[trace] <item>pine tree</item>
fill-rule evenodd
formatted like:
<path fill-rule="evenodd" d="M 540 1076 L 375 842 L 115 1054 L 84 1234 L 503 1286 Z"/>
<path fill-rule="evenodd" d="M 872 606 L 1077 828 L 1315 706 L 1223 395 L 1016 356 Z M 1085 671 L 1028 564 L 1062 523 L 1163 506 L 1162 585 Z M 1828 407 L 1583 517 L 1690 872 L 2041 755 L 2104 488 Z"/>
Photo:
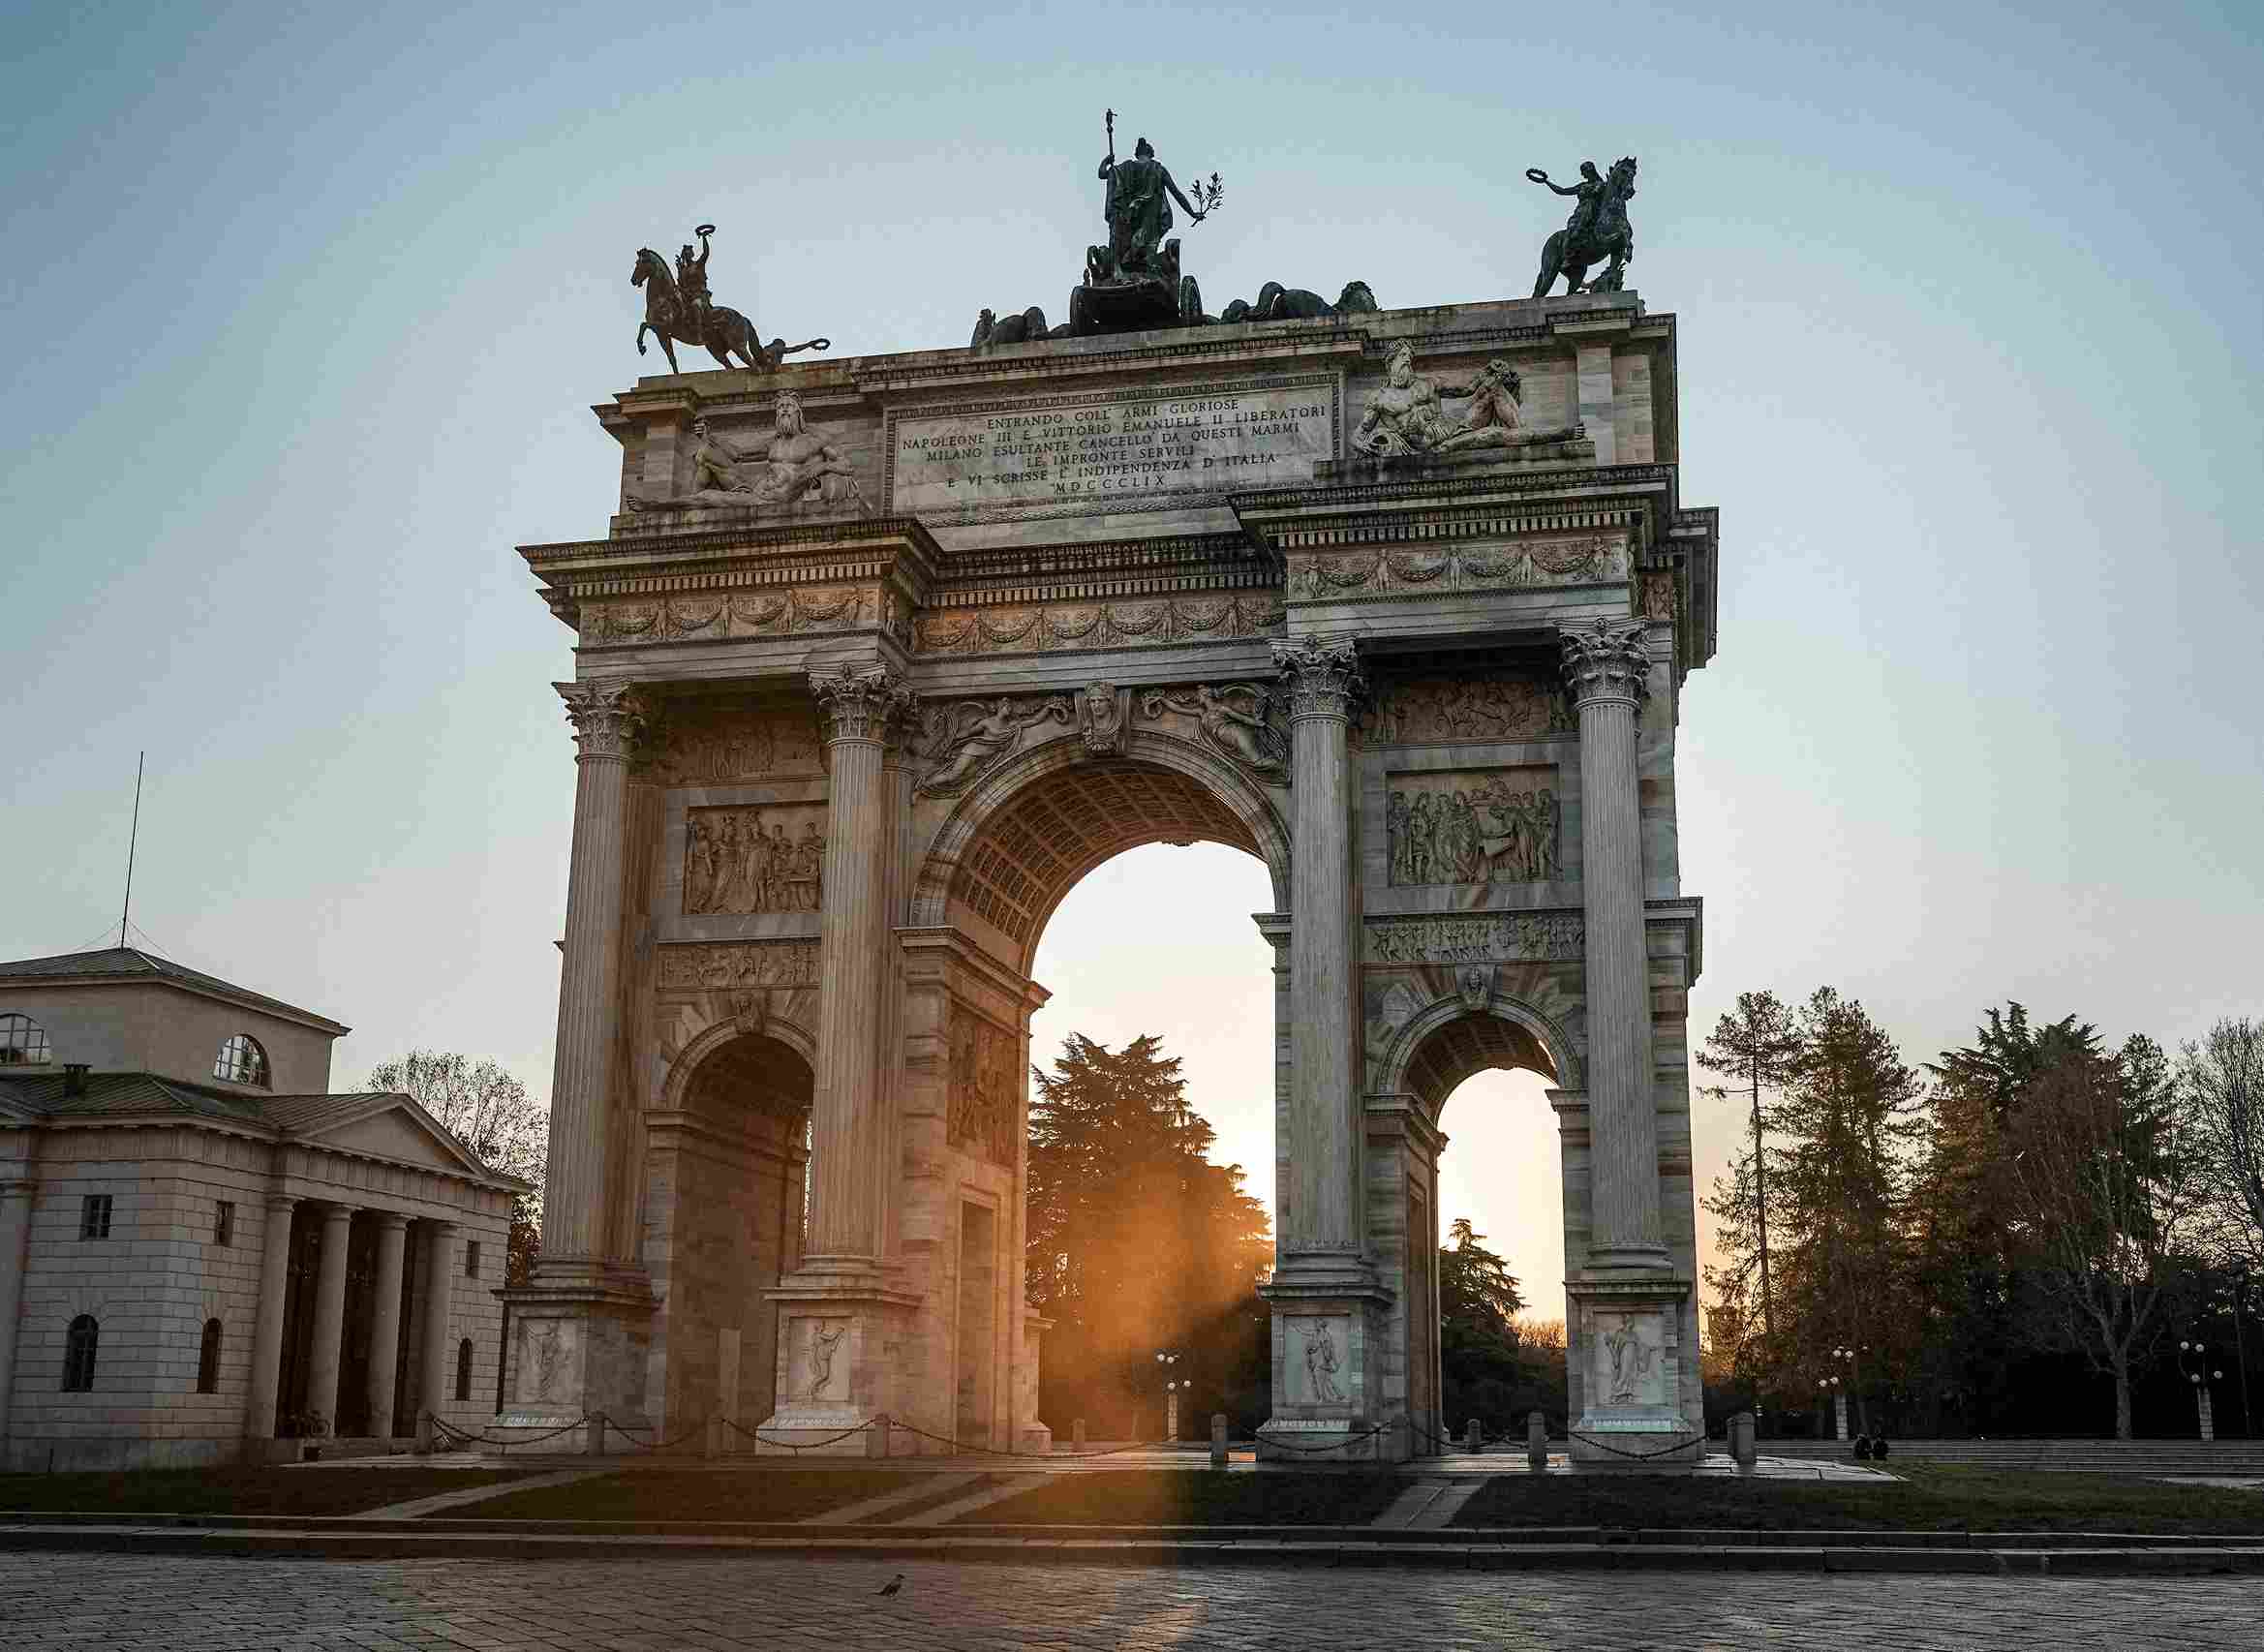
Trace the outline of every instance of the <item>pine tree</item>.
<path fill-rule="evenodd" d="M 1047 1412 L 1081 1405 L 1096 1412 L 1152 1400 L 1154 1351 L 1180 1348 L 1202 1391 L 1229 1396 L 1264 1379 L 1267 1318 L 1254 1287 L 1272 1257 L 1266 1209 L 1243 1190 L 1243 1170 L 1208 1162 L 1216 1133 L 1187 1104 L 1179 1058 L 1162 1055 L 1160 1039 L 1145 1034 L 1117 1052 L 1072 1032 L 1051 1073 L 1034 1067 L 1028 1169 L 1026 1300 L 1056 1322 L 1046 1341 Z"/>
<path fill-rule="evenodd" d="M 1734 1160 L 1728 1186 L 1719 1182 L 1706 1207 L 1744 1241 L 1732 1252 L 1742 1260 L 1731 1272 L 1741 1274 L 1747 1265 L 1759 1265 L 1759 1317 L 1738 1313 L 1741 1343 L 1768 1331 L 1772 1313 L 1763 1090 L 1777 1090 L 1792 1076 L 1803 1047 L 1791 1012 L 1770 992 L 1739 994 L 1734 1012 L 1723 1015 L 1696 1058 L 1703 1069 L 1736 1080 L 1749 1100 L 1752 1147 Z M 1709 1270 L 1709 1279 L 1730 1299 L 1742 1300 L 1746 1289 L 1741 1279 L 1714 1280 L 1723 1270 Z M 1720 1100 L 1732 1093 L 1725 1085 L 1701 1092 Z"/>

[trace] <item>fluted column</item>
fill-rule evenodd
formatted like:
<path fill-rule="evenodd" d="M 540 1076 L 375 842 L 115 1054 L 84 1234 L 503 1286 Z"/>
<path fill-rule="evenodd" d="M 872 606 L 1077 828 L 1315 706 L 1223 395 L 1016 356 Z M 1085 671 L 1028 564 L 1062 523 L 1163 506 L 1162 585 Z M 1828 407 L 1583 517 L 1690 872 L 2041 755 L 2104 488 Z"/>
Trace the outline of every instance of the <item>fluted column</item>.
<path fill-rule="evenodd" d="M 426 1286 L 422 1305 L 419 1410 L 438 1416 L 444 1404 L 452 1402 L 452 1390 L 447 1385 L 450 1350 L 449 1341 L 451 1298 L 456 1262 L 454 1223 L 426 1223 Z"/>
<path fill-rule="evenodd" d="M 622 919 L 628 757 L 642 723 L 642 708 L 628 685 L 557 684 L 579 747 L 577 780 L 549 1134 L 541 1257 L 546 1264 L 585 1262 L 597 1257 L 603 1243 L 611 1081 L 619 1017 L 619 933 Z"/>
<path fill-rule="evenodd" d="M 821 928 L 822 974 L 812 1123 L 811 1257 L 876 1258 L 880 1252 L 880 1154 L 883 1146 L 878 1069 L 883 954 L 890 938 L 885 896 L 890 831 L 883 751 L 910 699 L 900 679 L 884 666 L 811 674 L 826 742 L 829 776 Z"/>
<path fill-rule="evenodd" d="M 25 1270 L 30 1215 L 37 1183 L 30 1179 L 0 1181 L 0 1447 L 5 1445 L 8 1432 L 22 1288 Z"/>
<path fill-rule="evenodd" d="M 379 1217 L 378 1245 L 367 1388 L 371 1434 L 385 1437 L 392 1433 L 400 1345 L 400 1318 L 407 1215 L 382 1211 Z"/>
<path fill-rule="evenodd" d="M 324 1208 L 312 1340 L 306 1410 L 321 1418 L 324 1432 L 336 1433 L 338 1388 L 341 1368 L 347 1267 L 352 1207 L 334 1204 Z"/>
<path fill-rule="evenodd" d="M 1648 690 L 1649 660 L 1643 625 L 1600 621 L 1560 634 L 1564 674 L 1578 716 L 1583 872 L 1593 1234 L 1588 1262 L 1594 1267 L 1666 1267 L 1657 1177 L 1657 1140 L 1637 774 L 1637 720 Z"/>
<path fill-rule="evenodd" d="M 1356 1103 L 1347 731 L 1351 702 L 1361 684 L 1353 643 L 1307 637 L 1298 644 L 1275 644 L 1273 653 L 1288 692 L 1291 719 L 1294 797 L 1291 961 L 1292 1040 L 1290 1181 L 1280 1213 L 1283 1264 L 1301 1254 L 1359 1255 L 1361 1244 L 1359 1187 L 1361 1125 Z"/>
<path fill-rule="evenodd" d="M 270 1195 L 265 1202 L 265 1226 L 261 1255 L 260 1299 L 257 1313 L 245 1425 L 247 1438 L 271 1440 L 275 1432 L 293 1212 L 299 1201 L 295 1196 Z"/>

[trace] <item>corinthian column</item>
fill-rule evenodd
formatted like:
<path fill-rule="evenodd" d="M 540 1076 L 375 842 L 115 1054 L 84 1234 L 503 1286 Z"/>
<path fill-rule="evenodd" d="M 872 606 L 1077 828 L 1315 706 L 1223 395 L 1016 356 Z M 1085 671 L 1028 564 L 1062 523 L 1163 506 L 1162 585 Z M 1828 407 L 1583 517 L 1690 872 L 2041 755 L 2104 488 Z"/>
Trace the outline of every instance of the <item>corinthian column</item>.
<path fill-rule="evenodd" d="M 899 677 L 884 666 L 811 673 L 826 743 L 829 777 L 821 925 L 822 978 L 813 1101 L 810 1257 L 873 1260 L 881 1251 L 879 1046 L 884 952 L 890 940 L 886 889 L 890 827 L 884 750 L 911 698 Z"/>
<path fill-rule="evenodd" d="M 1282 1265 L 1292 1269 L 1298 1255 L 1356 1260 L 1361 1250 L 1359 1188 L 1361 1123 L 1356 1103 L 1347 728 L 1351 701 L 1361 687 L 1354 644 L 1309 636 L 1297 644 L 1274 644 L 1273 653 L 1289 696 L 1293 749 L 1293 799 L 1291 978 L 1292 1044 L 1289 1161 L 1290 1178 L 1280 1212 Z"/>
<path fill-rule="evenodd" d="M 642 722 L 642 707 L 627 684 L 558 684 L 579 750 L 540 1254 L 544 1264 L 588 1264 L 597 1259 L 606 1238 L 603 1228 L 611 1077 L 619 1016 L 619 956 L 628 757 Z"/>
<path fill-rule="evenodd" d="M 1583 871 L 1593 1235 L 1588 1260 L 1592 1267 L 1667 1268 L 1659 1206 L 1650 1004 L 1643 910 L 1637 728 L 1651 667 L 1641 624 L 1601 622 L 1560 634 L 1563 670 L 1578 718 Z"/>

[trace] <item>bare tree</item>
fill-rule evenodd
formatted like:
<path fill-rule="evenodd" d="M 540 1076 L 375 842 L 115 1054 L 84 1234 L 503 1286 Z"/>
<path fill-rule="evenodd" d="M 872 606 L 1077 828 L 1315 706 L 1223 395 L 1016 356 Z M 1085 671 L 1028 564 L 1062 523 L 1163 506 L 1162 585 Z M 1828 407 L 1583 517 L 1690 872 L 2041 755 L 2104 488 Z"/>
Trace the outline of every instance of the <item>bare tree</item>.
<path fill-rule="evenodd" d="M 2183 1049 L 2178 1081 L 2192 1125 L 2193 1146 L 2218 1245 L 2253 1268 L 2264 1268 L 2264 1021 L 2220 1020 L 2200 1044 L 2187 1043 Z"/>
<path fill-rule="evenodd" d="M 506 1262 L 506 1284 L 526 1284 L 538 1243 L 543 1195 L 549 1112 L 547 1105 L 532 1099 L 521 1082 L 489 1058 L 475 1061 L 461 1053 L 414 1050 L 373 1069 L 367 1081 L 369 1089 L 410 1094 L 488 1169 L 530 1182 L 530 1190 L 514 1204 Z"/>
<path fill-rule="evenodd" d="M 2085 1052 L 2068 1055 L 2031 1080 L 2015 1125 L 2011 1167 L 2020 1206 L 2018 1220 L 2030 1335 L 2041 1346 L 2078 1354 L 2114 1384 L 2117 1439 L 2131 1438 L 2131 1375 L 2151 1358 L 2167 1331 L 2183 1275 L 2183 1250 L 2198 1208 L 2199 1191 L 2187 1143 L 2180 1141 L 2166 1060 L 2152 1041 L 2134 1036 L 2116 1056 Z"/>

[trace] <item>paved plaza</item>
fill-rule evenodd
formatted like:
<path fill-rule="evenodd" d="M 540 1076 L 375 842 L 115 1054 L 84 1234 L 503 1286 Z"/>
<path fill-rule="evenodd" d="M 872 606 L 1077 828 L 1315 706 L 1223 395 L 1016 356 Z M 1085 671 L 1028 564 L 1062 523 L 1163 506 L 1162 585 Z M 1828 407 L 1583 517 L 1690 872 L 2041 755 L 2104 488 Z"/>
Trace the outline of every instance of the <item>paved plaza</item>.
<path fill-rule="evenodd" d="M 585 1651 L 824 1647 L 830 1652 L 881 1648 L 1257 1649 L 1514 1647 L 1745 1648 L 2253 1647 L 2258 1586 L 2246 1578 L 2051 1579 L 1645 1573 L 1595 1575 L 978 1565 L 774 1559 L 627 1563 L 448 1561 L 367 1562 L 0 1553 L 0 1643 L 13 1648 L 147 1647 L 175 1652 L 270 1652 L 306 1648 L 444 1647 Z M 905 1582 L 894 1598 L 877 1593 L 900 1571 Z"/>

